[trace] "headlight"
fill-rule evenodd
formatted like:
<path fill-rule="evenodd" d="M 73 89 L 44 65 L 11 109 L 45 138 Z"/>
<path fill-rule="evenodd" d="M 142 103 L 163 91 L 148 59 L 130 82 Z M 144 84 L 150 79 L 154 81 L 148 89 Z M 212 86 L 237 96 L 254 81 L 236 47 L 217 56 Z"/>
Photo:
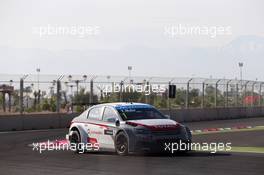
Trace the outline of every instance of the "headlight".
<path fill-rule="evenodd" d="M 135 133 L 138 134 L 150 134 L 150 131 L 146 129 L 135 129 Z"/>

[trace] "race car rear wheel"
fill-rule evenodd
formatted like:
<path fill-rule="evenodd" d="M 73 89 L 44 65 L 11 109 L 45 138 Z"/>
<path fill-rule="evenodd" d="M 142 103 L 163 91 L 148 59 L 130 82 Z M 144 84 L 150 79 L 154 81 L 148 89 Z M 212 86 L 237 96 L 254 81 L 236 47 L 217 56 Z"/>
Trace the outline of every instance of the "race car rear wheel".
<path fill-rule="evenodd" d="M 118 133 L 116 137 L 115 146 L 117 154 L 121 155 L 123 156 L 128 154 L 128 141 L 126 136 L 123 132 L 119 132 L 121 133 Z"/>

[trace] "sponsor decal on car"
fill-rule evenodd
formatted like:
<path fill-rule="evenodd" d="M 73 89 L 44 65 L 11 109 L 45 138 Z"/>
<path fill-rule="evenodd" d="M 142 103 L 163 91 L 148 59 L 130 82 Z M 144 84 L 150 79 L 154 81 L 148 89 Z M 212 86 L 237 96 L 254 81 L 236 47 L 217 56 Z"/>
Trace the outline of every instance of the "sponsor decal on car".
<path fill-rule="evenodd" d="M 107 135 L 113 135 L 113 130 L 104 130 L 104 134 Z"/>

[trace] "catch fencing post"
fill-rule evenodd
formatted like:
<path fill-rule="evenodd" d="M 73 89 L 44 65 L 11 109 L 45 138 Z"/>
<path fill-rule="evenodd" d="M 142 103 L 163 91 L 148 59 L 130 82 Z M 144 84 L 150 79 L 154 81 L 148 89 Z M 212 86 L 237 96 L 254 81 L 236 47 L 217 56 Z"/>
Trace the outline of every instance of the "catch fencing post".
<path fill-rule="evenodd" d="M 24 81 L 28 75 L 24 75 L 20 80 L 20 92 L 19 90 L 20 96 L 19 100 L 20 110 L 20 114 L 23 114 L 24 110 L 24 100 L 23 96 L 24 88 Z"/>
<path fill-rule="evenodd" d="M 262 93 L 261 95 L 262 91 L 262 83 L 263 85 L 262 81 L 260 84 L 259 91 L 259 106 L 262 106 Z"/>
<path fill-rule="evenodd" d="M 204 108 L 204 103 L 205 89 L 205 82 L 203 82 L 202 85 L 202 95 L 201 108 Z"/>
<path fill-rule="evenodd" d="M 229 88 L 229 83 L 233 80 L 228 80 L 226 86 L 226 105 L 224 106 L 228 107 L 229 106 L 228 101 L 229 92 L 228 94 Z"/>
<path fill-rule="evenodd" d="M 20 114 L 24 113 L 23 112 L 23 80 L 21 77 L 20 82 L 20 96 L 19 100 L 20 108 Z"/>
<path fill-rule="evenodd" d="M 92 103 L 93 105 L 93 79 L 91 79 L 90 82 L 90 101 L 89 99 L 91 105 Z"/>
<path fill-rule="evenodd" d="M 168 102 L 167 100 L 168 103 L 167 103 L 169 110 L 169 114 L 171 117 L 171 101 L 169 97 L 169 88 L 171 84 L 171 81 L 169 81 L 168 87 L 167 98 Z"/>
<path fill-rule="evenodd" d="M 239 95 L 239 91 L 238 84 L 236 84 L 236 107 L 238 107 L 238 103 Z"/>
<path fill-rule="evenodd" d="M 252 88 L 251 97 L 252 95 L 251 99 L 252 97 L 251 102 L 251 107 L 254 107 L 254 98 L 255 100 L 254 96 L 254 92 L 255 84 L 258 82 L 254 82 L 252 85 Z"/>
<path fill-rule="evenodd" d="M 61 102 L 60 104 L 61 98 L 61 84 L 60 80 L 57 80 L 57 92 L 56 107 L 56 112 L 59 113 L 60 112 Z"/>
<path fill-rule="evenodd" d="M 188 109 L 189 107 L 189 86 L 190 82 L 194 79 L 192 78 L 188 80 L 187 84 L 186 95 L 185 104 L 185 108 Z"/>
<path fill-rule="evenodd" d="M 122 80 L 120 83 L 120 88 L 119 99 L 120 97 L 119 101 L 122 102 L 123 100 L 123 88 L 124 82 Z"/>
<path fill-rule="evenodd" d="M 247 81 L 245 84 L 244 97 L 248 96 L 246 95 L 247 93 L 247 86 L 250 81 Z M 244 103 L 243 96 L 242 97 L 243 107 L 246 107 L 246 104 Z"/>
<path fill-rule="evenodd" d="M 215 87 L 215 108 L 217 108 L 217 103 L 218 93 L 217 89 L 218 91 L 218 83 L 222 80 L 220 79 L 216 82 Z"/>
<path fill-rule="evenodd" d="M 60 76 L 57 80 L 56 82 L 57 86 L 56 90 L 57 88 L 57 94 L 56 97 L 57 95 L 56 102 L 56 112 L 59 113 L 60 112 L 61 104 L 61 80 L 64 76 L 65 75 L 60 75 Z"/>

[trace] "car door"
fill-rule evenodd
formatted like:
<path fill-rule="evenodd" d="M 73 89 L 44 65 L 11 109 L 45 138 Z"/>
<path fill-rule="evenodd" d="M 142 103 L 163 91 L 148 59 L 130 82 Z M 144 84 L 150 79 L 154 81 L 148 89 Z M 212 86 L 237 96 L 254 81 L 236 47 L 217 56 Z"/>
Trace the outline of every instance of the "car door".
<path fill-rule="evenodd" d="M 103 125 L 101 125 L 102 119 L 102 117 L 103 107 L 95 107 L 90 109 L 87 116 L 87 120 L 85 123 L 85 128 L 88 135 L 87 142 L 92 143 L 99 143 L 99 147 L 100 146 L 104 129 Z"/>
<path fill-rule="evenodd" d="M 101 136 L 103 137 L 102 141 L 104 145 L 108 148 L 112 148 L 113 149 L 115 148 L 114 143 L 114 138 L 116 131 L 116 127 L 115 123 L 117 119 L 120 120 L 118 115 L 116 111 L 111 107 L 109 106 L 108 108 L 108 106 L 104 108 L 103 114 L 103 118 L 102 119 L 105 126 L 106 124 L 107 128 L 104 129 L 104 134 Z"/>

